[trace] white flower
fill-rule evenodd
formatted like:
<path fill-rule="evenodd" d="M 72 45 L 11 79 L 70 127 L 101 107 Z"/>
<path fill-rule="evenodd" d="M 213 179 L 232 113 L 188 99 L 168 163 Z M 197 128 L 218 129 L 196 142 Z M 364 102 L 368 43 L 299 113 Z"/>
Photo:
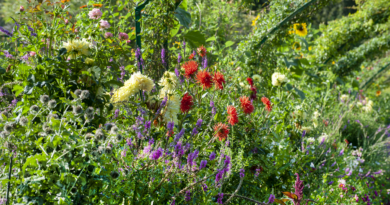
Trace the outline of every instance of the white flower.
<path fill-rule="evenodd" d="M 313 118 L 316 119 L 319 117 L 320 117 L 320 113 L 316 110 L 313 114 Z"/>
<path fill-rule="evenodd" d="M 310 133 L 312 131 L 312 127 L 301 127 L 302 132 L 303 131 L 306 131 L 306 133 Z"/>
<path fill-rule="evenodd" d="M 310 165 L 311 168 L 315 168 L 314 164 L 312 162 Z"/>
<path fill-rule="evenodd" d="M 281 86 L 283 84 L 288 82 L 288 80 L 286 76 L 280 73 L 276 72 L 272 75 L 272 85 L 275 86 Z"/>
<path fill-rule="evenodd" d="M 360 107 L 364 106 L 363 105 L 361 102 L 357 102 L 357 106 Z"/>
<path fill-rule="evenodd" d="M 327 141 L 325 140 L 329 137 L 328 136 L 326 133 L 322 133 L 322 134 L 318 139 L 320 143 L 323 141 Z"/>
<path fill-rule="evenodd" d="M 362 107 L 362 110 L 366 112 L 372 112 L 373 110 L 372 105 L 373 107 L 373 101 L 369 100 L 368 100 L 365 106 Z"/>
<path fill-rule="evenodd" d="M 292 158 L 290 161 L 290 163 L 295 163 L 296 159 L 295 161 L 295 158 Z"/>
<path fill-rule="evenodd" d="M 252 76 L 253 77 L 251 78 L 257 82 L 261 82 L 261 76 L 256 74 Z"/>
<path fill-rule="evenodd" d="M 340 184 L 344 185 L 345 188 L 346 184 L 346 181 L 343 179 L 339 179 L 338 182 L 340 186 Z"/>
<path fill-rule="evenodd" d="M 345 102 L 349 99 L 349 96 L 345 94 L 344 94 L 342 95 L 341 95 L 340 99 Z"/>

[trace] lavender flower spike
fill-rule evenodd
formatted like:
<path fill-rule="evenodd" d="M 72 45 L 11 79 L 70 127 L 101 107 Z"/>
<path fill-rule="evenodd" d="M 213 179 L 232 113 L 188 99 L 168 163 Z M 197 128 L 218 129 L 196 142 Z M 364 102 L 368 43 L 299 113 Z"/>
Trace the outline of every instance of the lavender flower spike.
<path fill-rule="evenodd" d="M 0 26 L 0 31 L 4 33 L 6 35 L 10 37 L 14 36 L 13 35 L 12 33 Z"/>
<path fill-rule="evenodd" d="M 297 203 L 295 204 L 300 204 L 301 199 L 302 201 L 303 194 L 303 190 L 304 186 L 302 181 L 300 179 L 298 173 L 295 173 L 296 177 L 297 175 L 296 181 L 294 186 L 295 190 L 295 194 L 297 195 L 298 199 L 296 201 Z"/>

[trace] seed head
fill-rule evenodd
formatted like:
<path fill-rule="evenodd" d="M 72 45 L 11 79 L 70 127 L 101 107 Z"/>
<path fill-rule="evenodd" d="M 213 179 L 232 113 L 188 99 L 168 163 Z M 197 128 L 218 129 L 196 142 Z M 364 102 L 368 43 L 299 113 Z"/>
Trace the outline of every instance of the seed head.
<path fill-rule="evenodd" d="M 4 147 L 5 147 L 10 150 L 11 149 L 15 146 L 10 142 L 5 142 Z"/>
<path fill-rule="evenodd" d="M 5 138 L 9 135 L 9 133 L 5 131 L 1 131 L 3 132 L 0 132 L 0 137 L 4 139 Z"/>
<path fill-rule="evenodd" d="M 114 124 L 112 123 L 106 123 L 105 126 L 106 130 L 109 131 L 113 128 L 111 127 L 114 127 Z"/>
<path fill-rule="evenodd" d="M 54 100 L 50 100 L 48 103 L 48 107 L 51 109 L 54 109 L 55 108 L 57 103 L 56 104 L 56 100 L 52 99 Z"/>
<path fill-rule="evenodd" d="M 84 117 L 85 117 L 87 121 L 91 121 L 93 119 L 94 115 L 92 114 L 85 114 Z"/>
<path fill-rule="evenodd" d="M 59 119 L 59 118 L 57 114 L 50 114 L 47 116 L 48 120 L 55 119 Z"/>
<path fill-rule="evenodd" d="M 78 115 L 82 113 L 83 111 L 83 110 L 82 106 L 78 105 L 77 106 L 73 106 L 73 113 L 76 115 Z"/>
<path fill-rule="evenodd" d="M 85 135 L 85 139 L 89 141 L 90 140 L 93 138 L 93 134 L 92 133 L 88 133 Z"/>
<path fill-rule="evenodd" d="M 80 89 L 77 89 L 77 91 L 76 89 L 74 93 L 79 99 L 82 92 Z"/>
<path fill-rule="evenodd" d="M 105 153 L 108 155 L 111 155 L 112 154 L 112 150 L 111 147 L 107 146 L 105 149 Z"/>
<path fill-rule="evenodd" d="M 28 122 L 28 119 L 27 118 L 23 116 L 23 117 L 20 118 L 19 123 L 21 126 L 27 126 Z"/>
<path fill-rule="evenodd" d="M 4 127 L 4 131 L 8 132 L 8 133 L 12 132 L 13 126 L 10 124 L 6 124 Z"/>
<path fill-rule="evenodd" d="M 41 103 L 46 104 L 50 99 L 48 95 L 41 95 L 40 98 Z"/>
<path fill-rule="evenodd" d="M 85 99 L 89 98 L 90 94 L 88 90 L 83 90 L 81 93 L 80 97 L 81 99 Z"/>
<path fill-rule="evenodd" d="M 117 134 L 117 136 L 116 137 L 118 141 L 122 141 L 123 140 L 123 136 L 121 134 Z"/>
<path fill-rule="evenodd" d="M 101 129 L 97 129 L 99 130 L 96 130 L 95 135 L 96 139 L 99 140 L 105 140 L 105 134 L 104 133 Z"/>
<path fill-rule="evenodd" d="M 50 128 L 47 123 L 44 123 L 42 127 L 43 131 L 46 132 L 50 129 Z"/>
<path fill-rule="evenodd" d="M 119 173 L 116 171 L 112 171 L 110 174 L 113 179 L 115 179 L 119 177 Z"/>
<path fill-rule="evenodd" d="M 120 129 L 116 126 L 113 126 L 111 129 L 111 133 L 114 134 L 116 134 L 119 130 Z"/>
<path fill-rule="evenodd" d="M 30 107 L 30 111 L 32 114 L 36 114 L 39 110 L 40 108 L 36 105 L 34 105 Z"/>
<path fill-rule="evenodd" d="M 92 114 L 94 114 L 94 109 L 92 107 L 88 107 L 85 111 L 85 113 L 90 114 L 94 115 Z"/>

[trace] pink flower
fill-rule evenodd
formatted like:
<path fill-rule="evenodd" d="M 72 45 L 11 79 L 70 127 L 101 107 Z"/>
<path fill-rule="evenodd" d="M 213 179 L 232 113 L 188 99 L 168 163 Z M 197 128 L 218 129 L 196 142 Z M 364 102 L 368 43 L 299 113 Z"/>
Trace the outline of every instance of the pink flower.
<path fill-rule="evenodd" d="M 105 38 L 109 38 L 113 37 L 113 34 L 111 32 L 107 32 L 104 34 Z"/>
<path fill-rule="evenodd" d="M 68 24 L 69 22 L 69 20 L 67 19 L 65 19 L 65 24 Z"/>
<path fill-rule="evenodd" d="M 127 40 L 126 42 L 128 45 L 131 41 L 132 40 Z"/>
<path fill-rule="evenodd" d="M 32 51 L 30 52 L 30 56 L 35 56 L 36 54 L 36 52 Z"/>
<path fill-rule="evenodd" d="M 129 36 L 127 35 L 129 34 L 123 33 L 120 32 L 119 35 L 119 39 L 122 40 L 128 40 Z"/>
<path fill-rule="evenodd" d="M 22 6 L 20 6 L 20 12 L 23 12 L 24 11 L 24 7 Z"/>
<path fill-rule="evenodd" d="M 104 20 L 100 20 L 100 25 L 101 29 L 106 29 L 110 28 L 110 23 L 109 25 L 108 21 Z"/>
<path fill-rule="evenodd" d="M 88 14 L 90 19 L 99 19 L 102 15 L 102 11 L 101 13 L 100 9 L 94 8 L 93 10 L 88 13 L 90 14 Z"/>

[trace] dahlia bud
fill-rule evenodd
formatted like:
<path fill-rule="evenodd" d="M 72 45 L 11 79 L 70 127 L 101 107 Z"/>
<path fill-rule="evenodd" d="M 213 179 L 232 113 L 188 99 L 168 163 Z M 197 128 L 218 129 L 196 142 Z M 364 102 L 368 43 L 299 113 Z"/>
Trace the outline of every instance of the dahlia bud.
<path fill-rule="evenodd" d="M 20 6 L 20 12 L 23 12 L 24 11 L 24 7 L 22 6 Z"/>
<path fill-rule="evenodd" d="M 69 20 L 67 19 L 65 19 L 65 24 L 68 24 L 69 22 Z"/>

